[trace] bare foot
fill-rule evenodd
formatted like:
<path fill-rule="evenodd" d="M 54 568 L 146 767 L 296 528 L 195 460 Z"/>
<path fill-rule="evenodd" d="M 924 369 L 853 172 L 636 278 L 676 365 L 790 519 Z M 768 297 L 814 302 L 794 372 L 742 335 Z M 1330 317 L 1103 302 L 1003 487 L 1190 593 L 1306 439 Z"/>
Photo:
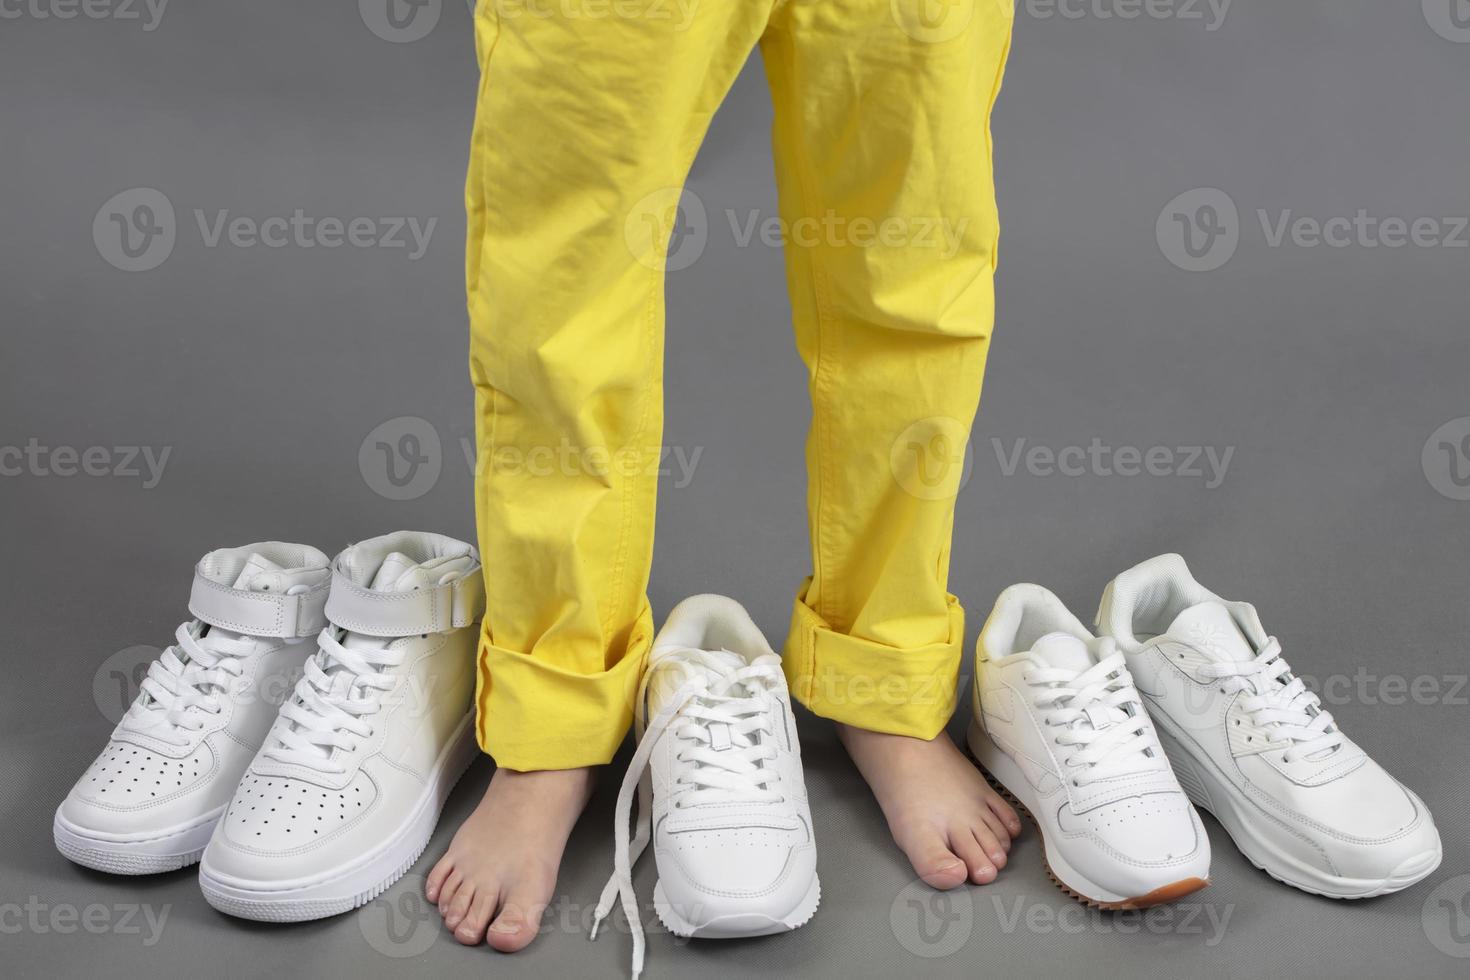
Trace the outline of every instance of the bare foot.
<path fill-rule="evenodd" d="M 593 780 L 591 768 L 529 772 L 497 769 L 481 802 L 455 835 L 447 851 L 429 874 L 426 884 L 426 898 L 438 906 L 447 928 L 466 946 L 486 941 L 501 952 L 515 952 L 530 944 L 538 933 L 541 917 L 552 896 L 568 835 L 590 796 Z"/>
<path fill-rule="evenodd" d="M 963 755 L 945 732 L 929 741 L 903 736 L 874 732 L 838 724 L 838 736 L 872 790 L 888 822 L 892 836 L 922 880 L 934 888 L 951 889 L 968 880 L 980 885 L 993 881 L 1006 862 L 1012 839 L 1020 833 L 1021 823 L 1015 812 L 986 782 L 976 766 Z"/>

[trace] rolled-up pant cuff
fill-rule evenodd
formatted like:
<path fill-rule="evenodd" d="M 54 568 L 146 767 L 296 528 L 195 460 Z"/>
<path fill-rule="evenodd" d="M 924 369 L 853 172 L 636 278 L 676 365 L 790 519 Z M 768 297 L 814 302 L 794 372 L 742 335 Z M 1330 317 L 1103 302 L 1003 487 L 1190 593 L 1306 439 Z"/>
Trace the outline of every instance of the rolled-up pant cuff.
<path fill-rule="evenodd" d="M 583 675 L 538 657 L 496 646 L 482 633 L 477 686 L 477 733 L 480 747 L 494 758 L 497 766 L 520 771 L 567 769 L 609 763 L 621 744 L 631 723 L 634 701 L 654 634 L 651 610 L 646 603 L 632 630 L 623 656 L 605 671 Z"/>
<path fill-rule="evenodd" d="M 932 740 L 941 732 L 953 713 L 964 634 L 964 612 L 955 596 L 949 595 L 949 636 L 944 642 L 905 649 L 858 638 L 836 631 L 804 602 L 809 579 L 797 598 L 783 658 L 785 673 L 794 696 L 815 714 L 862 729 Z"/>

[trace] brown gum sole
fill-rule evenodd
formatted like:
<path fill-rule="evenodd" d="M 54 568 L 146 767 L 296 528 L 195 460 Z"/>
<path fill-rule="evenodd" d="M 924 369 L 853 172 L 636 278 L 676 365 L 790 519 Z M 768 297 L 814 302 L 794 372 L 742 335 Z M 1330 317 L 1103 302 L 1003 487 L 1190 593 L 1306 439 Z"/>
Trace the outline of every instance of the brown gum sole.
<path fill-rule="evenodd" d="M 1090 907 L 1105 911 L 1121 911 L 1142 909 L 1175 901 L 1209 886 L 1209 880 L 1196 877 L 1189 877 L 1160 887 L 1145 894 L 1120 901 L 1104 901 L 1091 898 L 1076 891 L 1061 881 L 1047 863 L 1044 836 L 1040 823 L 1023 803 L 984 767 L 974 755 L 966 752 L 989 784 L 1010 804 L 1036 827 L 1038 836 L 1042 838 L 1042 862 L 1047 875 L 1057 888 L 1070 897 Z"/>

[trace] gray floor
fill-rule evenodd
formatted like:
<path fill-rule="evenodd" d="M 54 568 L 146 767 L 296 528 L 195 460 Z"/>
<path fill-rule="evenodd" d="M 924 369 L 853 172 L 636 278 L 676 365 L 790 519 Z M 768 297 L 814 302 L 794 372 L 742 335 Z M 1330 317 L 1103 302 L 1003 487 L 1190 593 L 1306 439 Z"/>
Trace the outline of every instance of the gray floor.
<path fill-rule="evenodd" d="M 1464 976 L 1470 951 L 1467 646 L 1470 525 L 1470 289 L 1465 161 L 1470 158 L 1470 33 L 1451 18 L 1452 0 L 1256 2 L 1138 6 L 1119 0 L 1058 4 L 1023 3 L 1014 57 L 996 120 L 1003 215 L 1001 316 L 954 549 L 954 588 L 971 609 L 971 638 L 996 592 L 1014 580 L 1042 581 L 1088 615 L 1106 578 L 1144 556 L 1178 549 L 1218 592 L 1256 601 L 1296 667 L 1322 684 L 1343 726 L 1431 804 L 1445 838 L 1445 863 L 1429 882 L 1400 896 L 1344 905 L 1295 893 L 1249 868 L 1215 826 L 1214 886 L 1174 911 L 1125 918 L 1082 913 L 1049 885 L 1029 835 L 998 884 L 940 898 L 915 887 L 870 798 L 824 724 L 804 718 L 803 737 L 820 840 L 824 903 L 813 923 L 792 936 L 718 945 L 653 936 L 647 976 L 1059 976 Z M 471 534 L 460 189 L 475 84 L 465 4 L 432 2 L 403 30 L 345 4 L 170 5 L 155 24 L 142 4 L 87 8 L 119 16 L 41 17 L 68 7 L 37 2 L 0 24 L 0 162 L 5 178 L 0 264 L 0 506 L 6 671 L 0 690 L 0 954 L 7 976 L 464 976 L 619 975 L 626 967 L 626 933 L 587 943 L 579 928 L 610 867 L 612 772 L 574 837 L 546 936 L 514 959 L 456 946 L 414 895 L 429 862 L 363 913 L 286 929 L 242 925 L 210 911 L 187 873 L 134 882 L 70 867 L 50 846 L 50 812 L 104 740 L 132 670 L 181 618 L 191 562 L 205 549 L 267 537 L 307 540 L 325 549 L 402 525 Z M 702 258 L 670 278 L 667 442 L 694 471 L 664 479 L 652 593 L 658 612 L 694 589 L 732 593 L 779 636 L 792 589 L 806 570 L 801 443 L 807 412 L 776 249 L 738 245 L 727 216 L 774 215 L 765 86 L 753 62 L 717 123 L 691 183 L 710 217 Z M 219 211 L 260 221 L 300 209 L 310 217 L 437 220 L 426 249 L 208 245 Z M 139 217 L 137 187 L 161 191 L 177 214 L 167 259 L 125 256 L 107 214 Z M 388 481 L 367 434 L 385 421 L 392 439 L 416 431 L 430 469 L 402 492 Z M 430 852 L 439 852 L 490 774 L 482 763 L 460 784 Z M 1093 445 L 1119 449 L 1069 476 L 1029 452 Z M 1309 224 L 1276 235 L 1282 220 L 1357 218 L 1341 245 L 1316 244 Z M 1153 446 L 1184 450 L 1143 476 L 1120 474 Z M 128 447 L 170 452 L 156 481 Z M 1386 219 L 1431 219 L 1407 245 Z M 1175 214 L 1196 220 L 1192 259 Z M 88 476 L 59 447 L 91 452 Z M 1222 478 L 1190 446 L 1228 460 Z"/>

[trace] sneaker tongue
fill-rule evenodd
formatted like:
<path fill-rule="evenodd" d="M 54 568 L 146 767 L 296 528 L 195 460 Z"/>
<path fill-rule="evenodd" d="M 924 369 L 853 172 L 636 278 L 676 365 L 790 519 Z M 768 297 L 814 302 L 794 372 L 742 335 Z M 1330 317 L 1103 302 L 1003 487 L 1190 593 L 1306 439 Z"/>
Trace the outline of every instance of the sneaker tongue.
<path fill-rule="evenodd" d="M 722 650 L 707 651 L 709 658 L 727 671 L 733 671 L 743 668 L 748 665 L 746 659 L 740 655 L 731 651 L 720 649 Z"/>
<path fill-rule="evenodd" d="M 672 696 L 686 683 L 694 677 L 701 676 L 712 685 L 726 674 L 747 666 L 747 659 L 729 650 L 700 650 L 696 657 L 679 655 L 676 662 L 666 662 L 666 669 L 657 669 L 650 680 L 652 700 L 657 704 Z M 719 697 L 741 697 L 746 693 L 742 686 L 725 689 Z"/>
<path fill-rule="evenodd" d="M 232 586 L 236 590 L 262 591 L 269 588 L 275 588 L 281 577 L 278 573 L 283 571 L 281 566 L 257 553 L 251 553 Z"/>
<path fill-rule="evenodd" d="M 416 562 L 399 552 L 393 552 L 386 557 L 374 575 L 368 588 L 380 592 L 403 592 L 418 588 L 437 585 L 473 567 L 473 559 L 468 556 L 448 556 L 430 559 L 421 563 Z"/>
<path fill-rule="evenodd" d="M 1083 640 L 1069 633 L 1061 632 L 1053 632 L 1043 636 L 1032 645 L 1031 653 L 1053 668 L 1081 673 L 1094 666 L 1095 662 L 1087 645 Z"/>
<path fill-rule="evenodd" d="M 251 553 L 232 585 L 234 589 L 253 591 L 273 591 L 287 594 L 296 586 L 310 586 L 318 573 L 318 569 L 308 568 L 288 569 L 257 553 Z"/>
<path fill-rule="evenodd" d="M 427 577 L 420 566 L 399 552 L 393 552 L 386 557 L 374 575 L 368 588 L 378 592 L 395 592 L 411 590 L 416 585 L 420 586 L 427 583 Z"/>
<path fill-rule="evenodd" d="M 1181 612 L 1166 631 L 1171 638 L 1188 644 L 1207 656 L 1222 662 L 1244 662 L 1255 658 L 1256 652 L 1224 605 L 1214 600 L 1197 604 Z"/>

